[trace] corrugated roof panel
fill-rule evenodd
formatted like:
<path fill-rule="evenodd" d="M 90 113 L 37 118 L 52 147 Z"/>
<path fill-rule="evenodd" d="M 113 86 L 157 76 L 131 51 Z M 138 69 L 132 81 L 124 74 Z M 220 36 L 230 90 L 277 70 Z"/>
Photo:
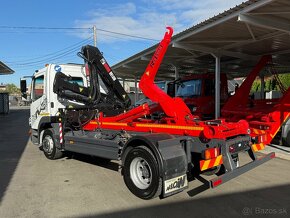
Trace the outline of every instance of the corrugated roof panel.
<path fill-rule="evenodd" d="M 0 76 L 2 73 L 2 75 L 6 74 L 10 74 L 14 73 L 14 71 L 2 62 L 0 60 Z"/>
<path fill-rule="evenodd" d="M 290 0 L 250 0 L 181 32 L 173 36 L 173 41 L 176 46 L 169 48 L 165 56 L 164 61 L 159 70 L 160 74 L 168 72 L 172 76 L 174 72 L 171 66 L 174 64 L 182 72 L 199 71 L 214 70 L 215 62 L 212 53 L 218 53 L 222 55 L 222 61 L 221 65 L 223 70 L 231 75 L 239 76 L 246 75 L 256 62 L 260 55 L 267 54 L 274 54 L 275 61 L 279 63 L 278 59 L 283 59 L 284 64 L 290 57 L 290 31 L 282 31 L 267 25 L 257 25 L 255 18 L 271 18 L 289 24 L 290 22 Z M 154 51 L 157 45 L 155 45 L 113 66 L 113 68 L 124 75 L 141 75 Z M 252 23 L 238 22 L 238 18 L 240 14 L 250 14 L 254 19 Z M 140 59 L 145 55 L 147 62 Z M 124 68 L 123 65 L 133 68 Z"/>

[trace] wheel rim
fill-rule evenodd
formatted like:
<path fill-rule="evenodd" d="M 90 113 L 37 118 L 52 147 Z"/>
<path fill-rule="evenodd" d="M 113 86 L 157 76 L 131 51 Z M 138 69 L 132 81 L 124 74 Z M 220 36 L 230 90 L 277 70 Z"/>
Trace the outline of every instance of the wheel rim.
<path fill-rule="evenodd" d="M 53 150 L 54 144 L 53 140 L 51 136 L 47 135 L 47 137 L 46 135 L 43 141 L 43 150 L 48 154 L 52 154 Z"/>
<path fill-rule="evenodd" d="M 146 160 L 140 157 L 137 157 L 133 159 L 130 165 L 130 172 L 131 178 L 134 184 L 140 189 L 145 189 L 149 187 L 151 183 L 152 179 L 152 171 L 150 166 Z"/>

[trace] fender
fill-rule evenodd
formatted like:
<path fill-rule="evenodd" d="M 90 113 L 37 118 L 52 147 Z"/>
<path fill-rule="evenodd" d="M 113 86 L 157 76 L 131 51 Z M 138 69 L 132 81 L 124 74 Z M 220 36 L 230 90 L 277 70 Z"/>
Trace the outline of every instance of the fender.
<path fill-rule="evenodd" d="M 48 128 L 49 127 L 55 129 L 54 125 L 52 124 L 58 123 L 58 121 L 59 117 L 57 116 L 44 116 L 42 117 L 41 117 L 40 121 L 39 121 L 37 130 L 38 134 L 38 144 L 41 145 L 43 134 L 43 130 Z"/>
<path fill-rule="evenodd" d="M 130 139 L 126 144 L 123 149 L 123 153 L 121 155 L 122 163 L 124 163 L 126 156 L 130 150 L 130 148 L 135 147 L 141 145 L 145 145 L 149 147 L 155 156 L 157 160 L 161 177 L 166 180 L 182 175 L 186 174 L 188 162 L 186 153 L 182 144 L 182 141 L 186 141 L 187 137 L 176 137 L 172 135 L 166 134 L 162 134 L 158 133 L 156 134 L 147 134 L 135 136 Z"/>

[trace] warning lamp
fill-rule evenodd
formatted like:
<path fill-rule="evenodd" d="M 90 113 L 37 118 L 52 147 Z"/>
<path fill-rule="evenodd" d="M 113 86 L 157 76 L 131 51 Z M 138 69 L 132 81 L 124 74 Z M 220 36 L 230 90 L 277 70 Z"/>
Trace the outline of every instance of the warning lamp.
<path fill-rule="evenodd" d="M 203 159 L 207 160 L 215 158 L 220 155 L 220 149 L 217 147 L 213 148 L 210 148 L 203 151 Z"/>
<path fill-rule="evenodd" d="M 232 146 L 229 146 L 229 152 L 231 153 L 235 152 L 235 150 L 234 146 L 230 145 Z"/>
<path fill-rule="evenodd" d="M 216 180 L 212 182 L 212 186 L 213 188 L 220 185 L 221 183 L 222 185 L 222 179 L 217 179 L 219 180 Z"/>

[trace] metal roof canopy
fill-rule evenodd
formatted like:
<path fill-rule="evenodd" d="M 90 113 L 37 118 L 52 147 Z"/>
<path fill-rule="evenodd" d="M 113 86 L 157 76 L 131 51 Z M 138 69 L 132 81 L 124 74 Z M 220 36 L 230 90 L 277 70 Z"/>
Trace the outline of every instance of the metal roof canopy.
<path fill-rule="evenodd" d="M 10 74 L 14 73 L 14 71 L 2 62 L 0 60 L 0 75 Z"/>
<path fill-rule="evenodd" d="M 290 67 L 289 59 L 290 57 L 290 0 L 249 0 L 239 5 L 173 36 L 171 44 L 168 49 L 157 75 L 158 79 L 173 79 L 180 75 L 195 73 L 216 72 L 216 102 L 219 102 L 219 72 L 225 72 L 229 79 L 237 77 L 246 76 L 262 55 L 273 54 L 273 62 L 282 70 Z M 127 78 L 140 77 L 143 73 L 157 46 L 157 44 L 117 64 L 112 67 L 118 76 Z M 219 114 L 219 106 L 216 105 L 217 117 Z"/>

